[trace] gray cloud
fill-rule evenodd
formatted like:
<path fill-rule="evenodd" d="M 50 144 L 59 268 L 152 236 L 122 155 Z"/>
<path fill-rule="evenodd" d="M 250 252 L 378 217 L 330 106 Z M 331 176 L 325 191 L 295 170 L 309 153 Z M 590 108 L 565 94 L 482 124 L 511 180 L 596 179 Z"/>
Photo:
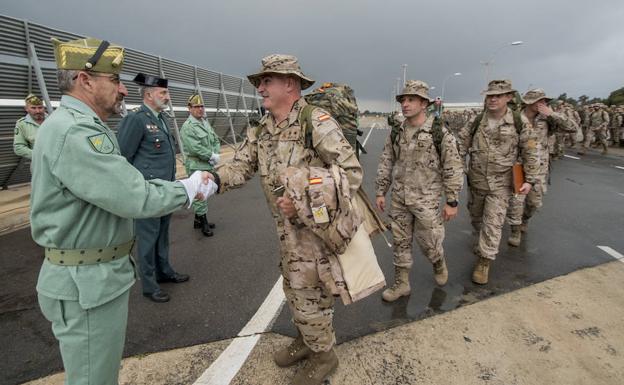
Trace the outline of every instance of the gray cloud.
<path fill-rule="evenodd" d="M 244 75 L 257 69 L 260 57 L 273 52 L 290 53 L 299 56 L 304 70 L 318 81 L 337 81 L 352 84 L 362 108 L 388 110 L 396 78 L 402 76 L 401 64 L 408 63 L 408 77 L 424 80 L 437 87 L 433 94 L 441 92 L 443 79 L 456 71 L 463 75 L 448 79 L 445 98 L 450 102 L 481 101 L 479 94 L 485 83 L 484 67 L 479 64 L 505 43 L 518 40 L 525 41 L 521 46 L 504 48 L 496 56 L 490 77 L 510 77 L 518 90 L 525 91 L 530 85 L 545 88 L 552 96 L 565 92 L 573 96 L 586 95 L 606 97 L 610 91 L 623 86 L 621 71 L 624 66 L 624 31 L 621 27 L 624 16 L 624 4 L 619 0 L 604 0 L 592 2 L 551 0 L 499 1 L 490 0 L 417 2 L 408 0 L 345 0 L 341 1 L 319 0 L 313 2 L 298 0 L 205 2 L 186 0 L 162 2 L 139 0 L 129 2 L 117 0 L 86 5 L 84 1 L 64 0 L 49 2 L 23 0 L 19 2 L 5 2 L 2 13 L 69 31 L 108 39 L 132 48 L 235 75 Z"/>

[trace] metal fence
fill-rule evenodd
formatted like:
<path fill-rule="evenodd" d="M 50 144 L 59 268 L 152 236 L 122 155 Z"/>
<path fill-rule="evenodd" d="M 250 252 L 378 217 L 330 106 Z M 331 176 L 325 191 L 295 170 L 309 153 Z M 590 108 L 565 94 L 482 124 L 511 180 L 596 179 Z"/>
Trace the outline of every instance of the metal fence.
<path fill-rule="evenodd" d="M 65 41 L 85 37 L 23 20 L 0 15 L 0 185 L 4 190 L 9 185 L 30 181 L 29 162 L 15 155 L 13 151 L 13 139 L 16 120 L 24 115 L 23 99 L 29 92 L 44 97 L 47 91 L 52 104 L 56 106 L 61 96 L 57 84 L 53 47 L 49 38 L 55 37 Z M 137 86 L 129 81 L 139 72 L 168 78 L 172 104 L 172 108 L 168 111 L 171 118 L 170 125 L 174 129 L 182 125 L 188 116 L 186 105 L 187 99 L 195 92 L 202 92 L 208 120 L 223 143 L 235 144 L 241 140 L 250 118 L 256 118 L 260 105 L 260 100 L 254 88 L 247 79 L 216 72 L 127 48 L 121 79 L 125 81 L 129 94 L 126 100 L 128 108 L 142 103 Z M 108 124 L 114 131 L 120 118 L 111 118 Z"/>

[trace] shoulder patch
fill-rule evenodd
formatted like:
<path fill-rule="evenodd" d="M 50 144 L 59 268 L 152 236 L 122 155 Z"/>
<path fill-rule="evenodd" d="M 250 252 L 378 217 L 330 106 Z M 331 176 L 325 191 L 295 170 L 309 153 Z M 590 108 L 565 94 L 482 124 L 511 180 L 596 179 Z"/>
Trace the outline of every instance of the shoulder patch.
<path fill-rule="evenodd" d="M 331 116 L 330 115 L 325 113 L 325 114 L 320 115 L 318 119 L 318 120 L 322 122 L 327 120 L 331 118 Z"/>
<path fill-rule="evenodd" d="M 104 133 L 93 135 L 88 137 L 89 142 L 93 149 L 99 153 L 108 154 L 112 153 L 114 149 L 114 145 L 111 139 Z"/>

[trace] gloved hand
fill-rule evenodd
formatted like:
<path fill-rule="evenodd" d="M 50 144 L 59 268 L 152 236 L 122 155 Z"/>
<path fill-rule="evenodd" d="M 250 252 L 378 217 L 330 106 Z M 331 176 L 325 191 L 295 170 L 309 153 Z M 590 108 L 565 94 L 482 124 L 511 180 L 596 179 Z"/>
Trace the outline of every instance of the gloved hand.
<path fill-rule="evenodd" d="M 207 184 L 203 184 L 203 182 L 200 186 L 200 192 L 203 196 L 203 200 L 207 200 L 208 198 L 216 193 L 218 189 L 218 186 L 213 180 L 209 179 Z"/>
<path fill-rule="evenodd" d="M 213 153 L 210 158 L 209 162 L 214 166 L 217 165 L 220 159 L 220 154 L 216 153 Z"/>
<path fill-rule="evenodd" d="M 187 208 L 190 208 L 193 200 L 197 197 L 198 193 L 202 193 L 201 189 L 201 185 L 208 186 L 202 182 L 204 182 L 203 173 L 202 171 L 194 171 L 189 178 L 179 180 L 177 181 L 184 185 L 187 194 L 188 200 L 188 204 Z M 207 180 L 213 183 L 214 184 L 211 180 Z"/>

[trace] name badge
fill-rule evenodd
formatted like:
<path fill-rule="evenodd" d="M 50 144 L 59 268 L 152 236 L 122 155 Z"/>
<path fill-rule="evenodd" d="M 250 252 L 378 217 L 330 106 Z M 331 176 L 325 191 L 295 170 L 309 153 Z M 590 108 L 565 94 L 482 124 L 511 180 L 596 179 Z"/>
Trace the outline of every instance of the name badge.
<path fill-rule="evenodd" d="M 325 205 L 323 205 L 319 207 L 313 207 L 311 208 L 313 215 L 315 223 L 319 224 L 328 223 L 329 221 L 329 217 L 327 209 Z"/>

